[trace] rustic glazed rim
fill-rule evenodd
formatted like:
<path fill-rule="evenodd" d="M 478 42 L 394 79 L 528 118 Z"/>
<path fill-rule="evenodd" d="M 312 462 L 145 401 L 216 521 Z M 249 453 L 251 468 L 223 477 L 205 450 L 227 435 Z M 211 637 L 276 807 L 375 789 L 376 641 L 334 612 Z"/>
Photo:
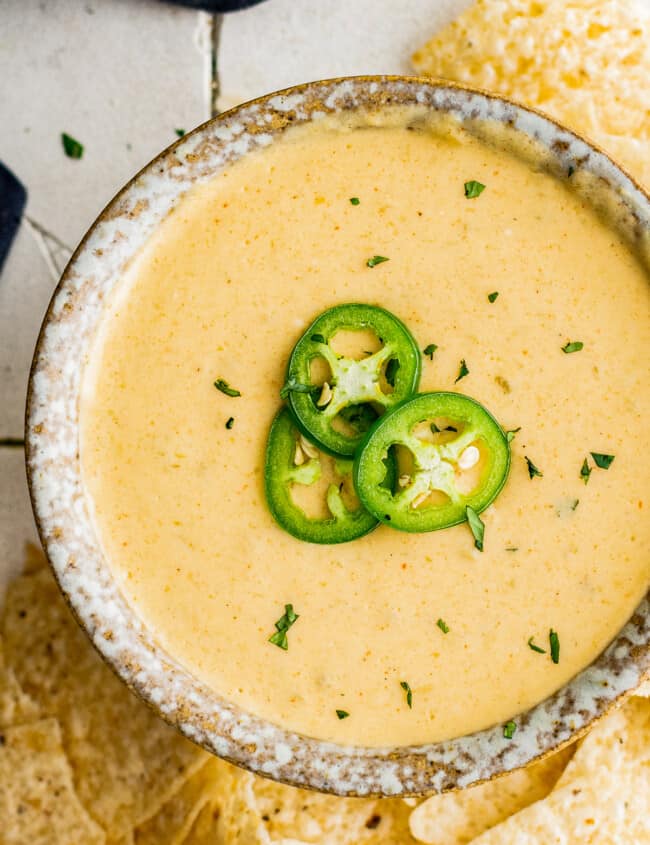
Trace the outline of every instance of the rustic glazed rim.
<path fill-rule="evenodd" d="M 192 740 L 233 763 L 285 783 L 343 795 L 406 795 L 460 788 L 498 776 L 536 760 L 576 738 L 638 684 L 650 670 L 650 590 L 618 636 L 594 662 L 548 699 L 516 717 L 517 731 L 511 741 L 504 738 L 502 725 L 449 741 L 402 747 L 366 748 L 321 741 L 290 732 L 245 711 L 210 690 L 164 652 L 123 599 L 99 547 L 82 483 L 78 436 L 79 395 L 85 358 L 103 307 L 102 302 L 132 257 L 187 190 L 243 155 L 267 145 L 287 128 L 331 113 L 375 110 L 407 105 L 451 114 L 462 120 L 497 120 L 544 146 L 560 170 L 590 174 L 615 196 L 630 237 L 637 240 L 650 237 L 650 197 L 600 149 L 541 113 L 485 91 L 446 81 L 402 76 L 364 76 L 319 81 L 296 86 L 247 102 L 197 127 L 146 165 L 110 202 L 90 228 L 70 260 L 53 295 L 36 346 L 28 388 L 25 430 L 27 475 L 36 523 L 49 563 L 68 603 L 100 654 L 129 687 L 168 722 Z"/>

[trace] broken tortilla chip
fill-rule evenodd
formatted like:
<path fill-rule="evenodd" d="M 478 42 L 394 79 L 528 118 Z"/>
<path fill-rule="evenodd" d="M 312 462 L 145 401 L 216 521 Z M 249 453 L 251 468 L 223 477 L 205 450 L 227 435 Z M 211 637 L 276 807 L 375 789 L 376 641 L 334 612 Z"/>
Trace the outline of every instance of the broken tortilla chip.
<path fill-rule="evenodd" d="M 553 791 L 546 798 L 531 805 L 475 839 L 472 845 L 539 845 L 543 843 L 588 843 L 594 845 L 650 843 L 650 702 L 640 698 L 632 698 L 620 711 L 601 721 L 585 739 Z"/>
<path fill-rule="evenodd" d="M 644 0 L 479 0 L 414 54 L 412 60 L 417 73 L 459 81 L 501 93 L 530 106 L 537 107 L 600 144 L 648 188 L 650 184 L 650 89 L 647 82 L 650 77 L 650 3 Z"/>
<path fill-rule="evenodd" d="M 0 729 L 7 726 L 20 724 L 38 719 L 40 714 L 36 704 L 21 688 L 12 669 L 5 665 L 2 640 L 0 637 Z"/>
<path fill-rule="evenodd" d="M 8 845 L 104 845 L 106 839 L 104 831 L 91 818 L 79 800 L 72 783 L 72 773 L 62 746 L 60 729 L 56 720 L 50 718 L 24 725 L 9 727 L 0 731 L 0 842 Z"/>
<path fill-rule="evenodd" d="M 216 758 L 209 758 L 205 762 L 160 809 L 157 813 L 135 832 L 135 845 L 179 845 L 184 842 L 200 812 L 219 792 L 220 781 L 229 780 L 224 768 L 229 765 Z"/>
<path fill-rule="evenodd" d="M 520 769 L 503 776 L 467 789 L 433 796 L 427 799 L 412 812 L 409 823 L 412 835 L 419 841 L 431 845 L 463 845 L 520 810 L 550 793 L 575 750 L 571 747 L 552 755 L 524 769 Z"/>
<path fill-rule="evenodd" d="M 32 575 L 19 577 L 9 586 L 3 622 L 6 661 L 23 689 L 36 703 L 43 715 L 56 717 L 61 724 L 65 750 L 72 766 L 75 786 L 80 799 L 93 818 L 104 827 L 111 839 L 118 839 L 151 817 L 208 756 L 159 719 L 132 694 L 103 662 L 71 615 L 49 570 L 43 569 Z"/>

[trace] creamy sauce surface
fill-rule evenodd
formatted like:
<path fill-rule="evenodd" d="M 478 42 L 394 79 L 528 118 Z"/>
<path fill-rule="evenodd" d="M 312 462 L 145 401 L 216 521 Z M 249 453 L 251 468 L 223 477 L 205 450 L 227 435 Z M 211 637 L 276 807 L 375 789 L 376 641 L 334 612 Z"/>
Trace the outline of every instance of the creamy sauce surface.
<path fill-rule="evenodd" d="M 294 130 L 269 148 L 240 161 L 186 196 L 137 257 L 112 300 L 85 376 L 81 439 L 83 469 L 102 543 L 126 596 L 169 653 L 225 697 L 281 726 L 320 738 L 366 745 L 406 744 L 450 738 L 509 719 L 552 693 L 595 658 L 628 619 L 650 582 L 648 400 L 649 293 L 646 272 L 621 240 L 567 185 L 468 135 L 454 138 L 392 126 L 350 131 L 327 129 Z M 521 427 L 512 444 L 512 470 L 505 488 L 485 514 L 485 552 L 477 552 L 467 525 L 418 536 L 382 528 L 350 544 L 320 547 L 295 540 L 274 523 L 263 497 L 264 448 L 269 425 L 278 408 L 287 358 L 304 329 L 322 310 L 349 300 L 379 304 L 401 317 L 423 347 L 438 344 L 433 360 L 424 359 L 421 390 L 459 390 L 481 401 L 508 430 Z M 286 653 L 267 641 L 289 601 L 301 617 L 291 629 Z M 594 469 L 586 486 L 578 473 L 590 451 L 616 455 L 609 470 Z M 560 664 L 528 648 L 529 637 L 548 651 L 549 628 L 559 632 Z M 465 199 L 463 183 L 475 179 L 488 186 L 477 199 Z M 212 387 L 219 376 L 242 392 L 231 399 Z M 561 349 L 570 340 L 584 342 L 583 351 L 566 355 Z M 377 253 L 391 260 L 369 270 L 365 260 Z M 413 708 L 408 709 L 401 681 L 413 688 Z M 525 455 L 544 473 L 530 480 Z M 454 385 L 463 358 L 470 374 Z M 435 623 L 441 617 L 451 629 L 445 635 Z M 336 708 L 351 714 L 339 721 Z"/>

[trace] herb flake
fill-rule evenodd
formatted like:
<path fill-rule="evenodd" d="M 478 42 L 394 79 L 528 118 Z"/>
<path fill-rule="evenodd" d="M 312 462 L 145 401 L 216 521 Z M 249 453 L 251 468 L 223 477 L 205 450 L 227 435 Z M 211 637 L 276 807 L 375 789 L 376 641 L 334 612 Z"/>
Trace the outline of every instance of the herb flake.
<path fill-rule="evenodd" d="M 240 391 L 232 387 L 224 379 L 220 378 L 214 382 L 214 387 L 221 392 L 230 397 L 239 397 L 242 395 Z"/>
<path fill-rule="evenodd" d="M 446 623 L 442 618 L 439 618 L 436 623 L 437 627 L 445 634 L 449 633 L 450 629 L 448 625 Z"/>
<path fill-rule="evenodd" d="M 506 439 L 509 444 L 513 441 L 516 434 L 521 431 L 521 426 L 515 429 L 506 431 Z"/>
<path fill-rule="evenodd" d="M 232 429 L 235 421 L 234 417 L 230 417 L 225 424 L 225 428 L 229 430 Z"/>
<path fill-rule="evenodd" d="M 485 190 L 486 186 L 485 185 L 475 180 L 471 180 L 464 183 L 464 194 L 467 199 L 479 197 L 478 196 Z"/>
<path fill-rule="evenodd" d="M 349 200 L 351 205 L 356 206 L 360 205 L 360 199 L 357 197 L 351 197 Z"/>
<path fill-rule="evenodd" d="M 558 634 L 553 629 L 549 629 L 549 640 L 551 656 L 552 661 L 555 665 L 559 663 L 560 649 L 560 643 Z"/>
<path fill-rule="evenodd" d="M 531 480 L 535 477 L 543 477 L 543 474 L 533 462 L 525 455 L 525 459 L 527 466 L 529 477 Z"/>
<path fill-rule="evenodd" d="M 401 681 L 400 684 L 401 688 L 406 692 L 406 701 L 409 708 L 412 709 L 412 691 L 409 683 L 405 681 Z"/>
<path fill-rule="evenodd" d="M 350 716 L 349 712 L 346 711 L 341 709 L 336 709 L 336 714 L 339 720 L 342 720 L 349 717 Z"/>
<path fill-rule="evenodd" d="M 577 352 L 582 350 L 584 346 L 583 342 L 579 341 L 575 341 L 573 342 L 568 342 L 560 349 L 566 354 Z"/>
<path fill-rule="evenodd" d="M 280 396 L 282 399 L 286 399 L 290 393 L 310 393 L 314 389 L 313 385 L 298 382 L 296 378 L 292 376 L 287 379 L 280 391 Z"/>
<path fill-rule="evenodd" d="M 589 480 L 590 475 L 592 471 L 591 467 L 589 466 L 587 458 L 584 458 L 582 466 L 580 470 L 580 476 L 586 485 Z"/>
<path fill-rule="evenodd" d="M 62 145 L 66 156 L 73 159 L 81 159 L 84 152 L 84 146 L 78 141 L 66 133 L 62 133 L 61 136 Z"/>
<path fill-rule="evenodd" d="M 378 265 L 385 262 L 389 261 L 389 258 L 384 256 L 378 255 L 374 255 L 366 261 L 366 267 L 373 268 Z"/>
<path fill-rule="evenodd" d="M 321 334 L 320 333 L 316 333 L 312 335 L 311 335 L 310 339 L 312 342 L 324 344 L 326 343 L 325 337 Z"/>
<path fill-rule="evenodd" d="M 288 650 L 288 645 L 287 632 L 298 619 L 299 615 L 295 613 L 292 604 L 285 604 L 285 612 L 281 618 L 275 623 L 276 631 L 270 636 L 268 641 L 273 644 L 284 650 Z"/>
<path fill-rule="evenodd" d="M 532 636 L 528 639 L 527 643 L 530 649 L 535 652 L 542 654 L 546 654 L 546 650 L 537 645 L 533 641 L 534 637 Z"/>
<path fill-rule="evenodd" d="M 473 535 L 476 549 L 483 552 L 484 540 L 485 526 L 479 515 L 469 504 L 466 508 L 466 518 Z"/>
<path fill-rule="evenodd" d="M 182 128 L 177 128 L 174 130 L 176 135 L 180 138 L 181 138 L 186 134 L 186 130 Z"/>
<path fill-rule="evenodd" d="M 469 368 L 467 367 L 465 359 L 461 359 L 459 369 L 459 373 L 457 377 L 454 382 L 454 384 L 458 382 L 470 373 Z"/>
<path fill-rule="evenodd" d="M 517 729 L 516 723 L 510 719 L 508 722 L 506 722 L 503 728 L 503 734 L 504 738 L 508 739 L 512 739 Z"/>
<path fill-rule="evenodd" d="M 425 348 L 422 353 L 431 360 L 433 360 L 433 356 L 438 346 L 433 343 L 429 343 Z"/>
<path fill-rule="evenodd" d="M 490 293 L 487 298 L 490 303 L 494 303 L 498 297 L 499 296 L 499 292 L 497 291 L 493 291 L 495 292 Z"/>
<path fill-rule="evenodd" d="M 590 452 L 591 455 L 597 467 L 607 470 L 611 465 L 616 456 L 607 454 Z"/>

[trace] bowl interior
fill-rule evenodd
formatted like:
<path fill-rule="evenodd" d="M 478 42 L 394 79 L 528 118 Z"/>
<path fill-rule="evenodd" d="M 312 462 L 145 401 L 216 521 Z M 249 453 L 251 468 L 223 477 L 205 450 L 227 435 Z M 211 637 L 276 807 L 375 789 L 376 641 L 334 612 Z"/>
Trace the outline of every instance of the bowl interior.
<path fill-rule="evenodd" d="M 347 795 L 386 795 L 413 794 L 462 787 L 514 769 L 561 746 L 606 712 L 619 696 L 637 685 L 650 667 L 650 604 L 648 595 L 606 652 L 556 694 L 519 717 L 516 736 L 504 745 L 502 726 L 445 742 L 411 747 L 383 748 L 345 747 L 292 733 L 241 710 L 198 682 L 161 648 L 124 600 L 103 557 L 84 492 L 79 455 L 79 396 L 84 363 L 106 300 L 131 259 L 188 189 L 250 152 L 270 144 L 290 126 L 319 119 L 328 113 L 410 107 L 437 111 L 463 121 L 498 122 L 528 142 L 532 155 L 545 159 L 548 168 L 566 171 L 573 167 L 586 187 L 596 179 L 626 236 L 647 253 L 650 240 L 650 198 L 601 151 L 544 116 L 488 94 L 449 83 L 402 77 L 360 77 L 306 84 L 244 104 L 194 130 L 151 162 L 117 195 L 92 226 L 69 263 L 48 309 L 35 354 L 29 388 L 26 428 L 28 478 L 36 520 L 48 558 L 73 611 L 102 655 L 136 693 L 191 739 L 228 760 L 286 783 Z"/>

